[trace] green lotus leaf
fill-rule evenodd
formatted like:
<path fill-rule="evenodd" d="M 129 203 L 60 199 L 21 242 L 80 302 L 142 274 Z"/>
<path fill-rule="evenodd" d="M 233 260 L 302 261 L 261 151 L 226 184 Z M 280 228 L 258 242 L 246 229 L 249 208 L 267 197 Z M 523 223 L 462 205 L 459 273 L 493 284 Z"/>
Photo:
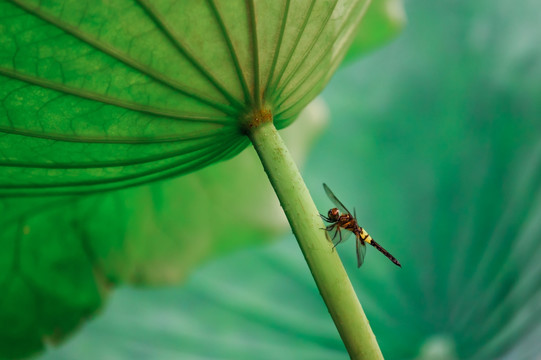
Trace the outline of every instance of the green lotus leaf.
<path fill-rule="evenodd" d="M 402 1 L 400 0 L 373 0 L 371 5 L 366 14 L 353 41 L 342 63 L 348 63 L 356 59 L 360 56 L 388 42 L 396 37 L 401 31 L 406 23 L 406 17 Z"/>
<path fill-rule="evenodd" d="M 0 130 L 2 137 L 0 148 L 0 195 L 63 194 L 119 188 L 183 174 L 238 154 L 249 142 L 243 133 L 248 121 L 271 115 L 277 128 L 282 128 L 291 123 L 299 113 L 323 88 L 344 56 L 371 1 L 367 0 L 301 1 L 159 0 L 75 1 L 1 0 L 0 5 Z"/>

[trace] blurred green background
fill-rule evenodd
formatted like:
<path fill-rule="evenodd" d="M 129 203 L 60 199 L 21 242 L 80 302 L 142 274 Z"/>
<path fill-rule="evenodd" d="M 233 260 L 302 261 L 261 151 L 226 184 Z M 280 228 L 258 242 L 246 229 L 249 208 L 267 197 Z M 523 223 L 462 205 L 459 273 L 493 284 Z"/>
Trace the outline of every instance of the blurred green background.
<path fill-rule="evenodd" d="M 538 24 L 541 5 L 538 1 L 432 1 L 410 0 L 405 3 L 409 23 L 402 35 L 391 44 L 339 70 L 322 96 L 331 114 L 326 129 L 308 154 L 302 172 L 321 213 L 331 206 L 320 185 L 325 181 L 349 207 L 356 207 L 360 224 L 404 265 L 399 270 L 373 249 L 368 249 L 365 264 L 357 271 L 352 240 L 338 248 L 386 359 L 536 359 L 541 352 L 541 208 L 540 196 L 541 170 L 541 28 Z M 336 359 L 348 357 L 291 234 L 276 235 L 283 225 L 275 225 L 264 235 L 256 229 L 244 229 L 256 236 L 274 236 L 277 243 L 244 249 L 206 263 L 188 277 L 186 283 L 178 287 L 146 289 L 122 286 L 112 293 L 103 313 L 89 321 L 62 346 L 49 348 L 39 359 L 260 359 Z M 222 182 L 233 182 L 236 175 L 226 169 L 236 160 L 220 164 Z M 272 223 L 283 224 L 282 214 L 271 212 L 262 217 Z M 236 196 L 231 196 L 212 212 L 226 211 Z M 193 204 L 199 212 L 213 207 L 212 202 L 199 203 L 195 198 Z M 257 205 L 240 202 L 234 205 L 258 214 Z M 290 147 L 298 146 L 295 136 L 287 138 Z M 156 196 L 149 196 L 149 207 L 155 206 Z M 263 173 L 256 162 L 251 172 Z M 125 278 L 136 279 L 138 274 L 128 273 Z M 240 219 L 236 227 L 249 226 Z M 271 193 L 270 185 L 260 191 Z M 173 273 L 169 280 L 183 277 Z"/>

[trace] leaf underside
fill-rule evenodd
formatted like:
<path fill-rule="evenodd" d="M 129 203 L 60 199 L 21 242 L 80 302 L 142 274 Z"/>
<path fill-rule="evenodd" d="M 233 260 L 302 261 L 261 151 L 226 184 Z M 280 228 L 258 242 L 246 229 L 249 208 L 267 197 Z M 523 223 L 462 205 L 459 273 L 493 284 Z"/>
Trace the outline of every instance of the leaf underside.
<path fill-rule="evenodd" d="M 286 127 L 322 89 L 342 59 L 371 0 L 296 1 L 284 0 L 278 1 L 158 0 L 74 1 L 2 0 L 0 6 L 0 195 L 64 194 L 120 188 L 186 173 L 236 155 L 249 144 L 242 131 L 243 122 L 259 109 L 271 110 L 277 128 Z"/>

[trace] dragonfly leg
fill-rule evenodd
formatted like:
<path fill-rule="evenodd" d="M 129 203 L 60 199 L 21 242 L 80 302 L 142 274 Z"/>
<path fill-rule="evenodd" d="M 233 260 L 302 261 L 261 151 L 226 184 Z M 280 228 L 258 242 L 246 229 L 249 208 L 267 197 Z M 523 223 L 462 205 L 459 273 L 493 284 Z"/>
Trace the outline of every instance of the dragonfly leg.
<path fill-rule="evenodd" d="M 320 228 L 321 230 L 325 230 L 325 235 L 328 240 L 332 242 L 332 240 L 329 235 L 329 232 L 333 230 L 333 229 L 336 225 L 337 224 L 333 224 L 329 225 L 324 228 Z"/>
<path fill-rule="evenodd" d="M 339 244 L 342 242 L 342 237 L 340 227 L 338 227 L 336 232 L 333 238 L 333 242 L 337 235 L 339 235 L 339 240 L 335 243 L 334 244 L 333 249 Z"/>
<path fill-rule="evenodd" d="M 324 228 L 320 228 L 320 229 L 325 230 L 328 232 L 333 230 L 333 229 L 336 225 L 337 224 L 332 224 L 330 225 L 329 225 Z"/>
<path fill-rule="evenodd" d="M 339 226 L 336 230 L 332 239 L 334 243 L 334 241 L 335 239 L 338 234 L 340 234 L 340 229 Z M 340 237 L 341 239 L 341 234 Z"/>
<path fill-rule="evenodd" d="M 327 222 L 331 222 L 329 218 L 326 216 L 322 214 L 319 214 L 319 215 L 323 220 Z"/>

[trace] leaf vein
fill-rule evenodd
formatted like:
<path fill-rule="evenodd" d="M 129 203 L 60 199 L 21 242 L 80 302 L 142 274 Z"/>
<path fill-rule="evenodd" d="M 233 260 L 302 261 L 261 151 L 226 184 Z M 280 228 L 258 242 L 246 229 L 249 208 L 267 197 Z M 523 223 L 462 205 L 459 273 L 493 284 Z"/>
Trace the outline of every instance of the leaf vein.
<path fill-rule="evenodd" d="M 218 101 L 198 93 L 195 89 L 191 89 L 180 83 L 171 79 L 130 57 L 126 54 L 84 33 L 79 29 L 52 16 L 46 13 L 39 8 L 34 8 L 25 4 L 20 0 L 8 0 L 29 13 L 53 25 L 100 51 L 112 57 L 126 65 L 152 78 L 158 82 L 170 88 L 196 100 L 213 107 L 227 114 L 232 115 L 237 114 L 234 110 Z"/>
<path fill-rule="evenodd" d="M 238 110 L 243 108 L 242 103 L 237 100 L 211 73 L 188 49 L 187 47 L 175 33 L 171 27 L 157 12 L 148 0 L 136 0 L 136 3 L 143 9 L 171 43 L 219 92 Z"/>

